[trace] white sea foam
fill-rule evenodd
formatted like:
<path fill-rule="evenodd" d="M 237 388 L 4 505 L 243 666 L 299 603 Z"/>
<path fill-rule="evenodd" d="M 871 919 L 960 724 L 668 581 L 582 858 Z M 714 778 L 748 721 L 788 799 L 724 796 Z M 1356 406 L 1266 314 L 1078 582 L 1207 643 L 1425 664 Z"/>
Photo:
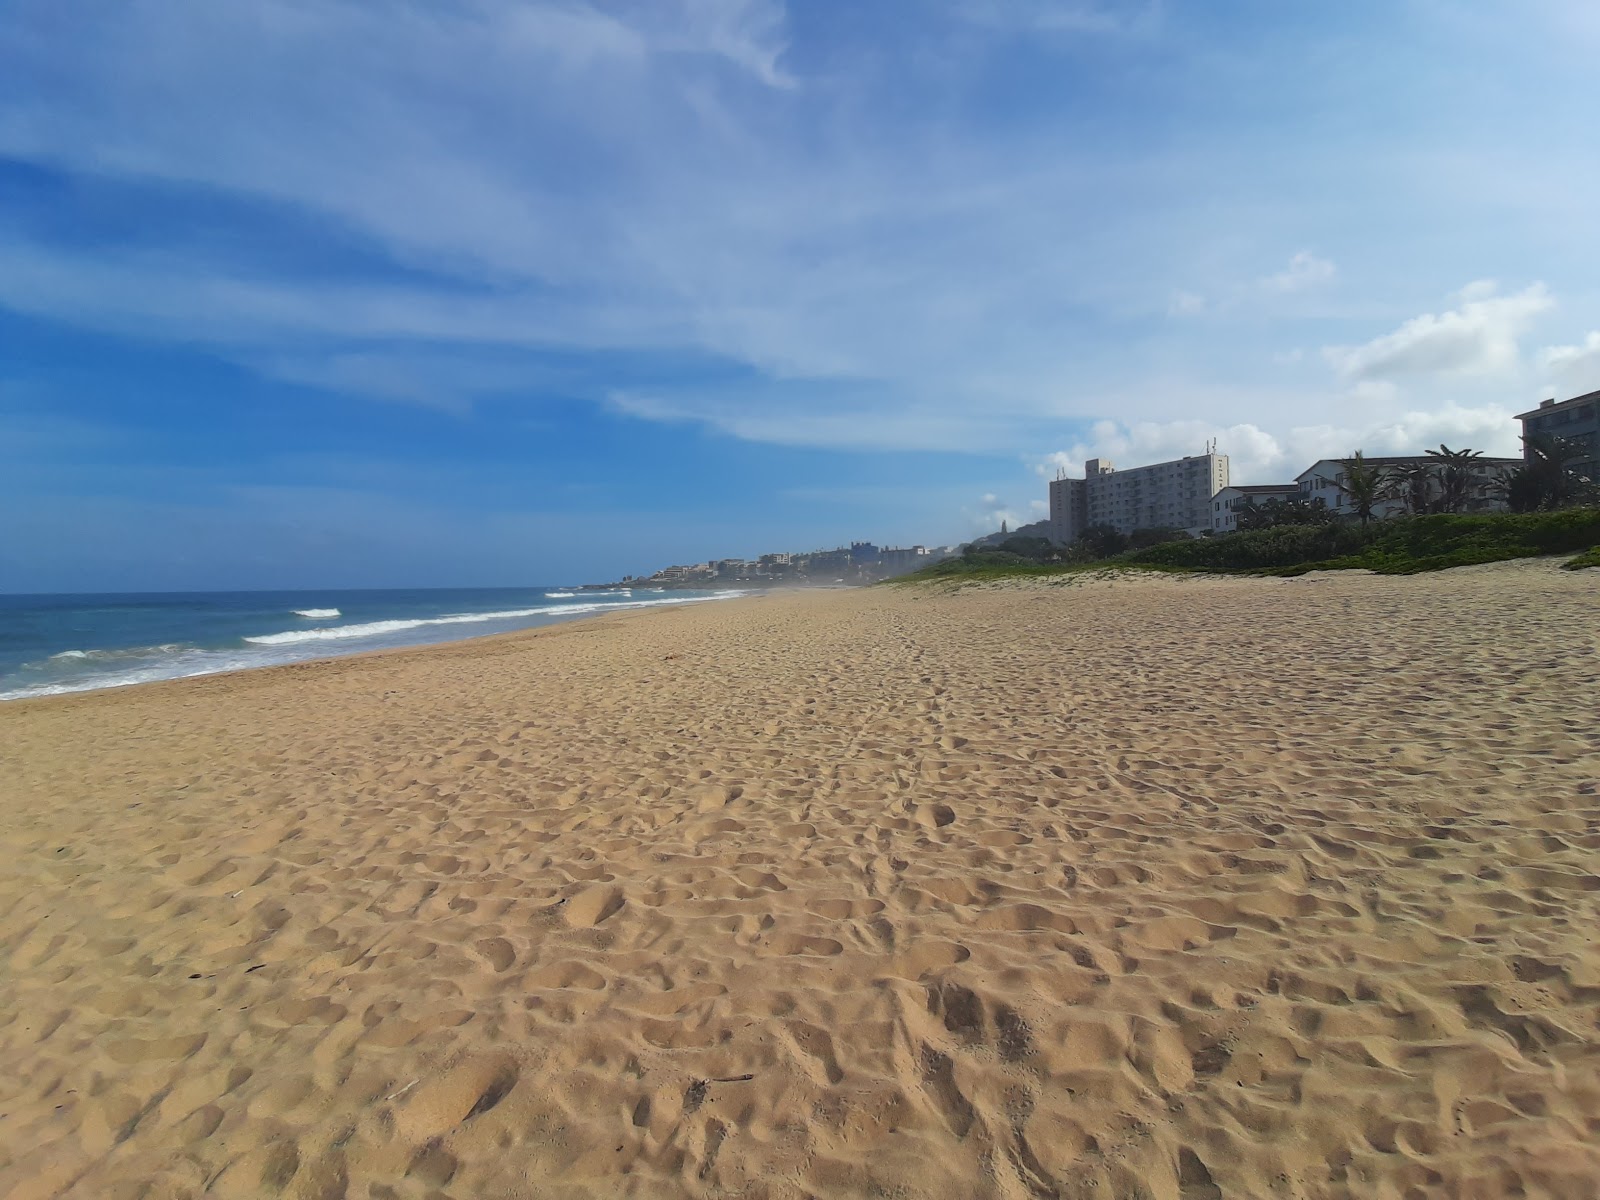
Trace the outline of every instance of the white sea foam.
<path fill-rule="evenodd" d="M 514 626 L 518 620 L 534 617 L 564 618 L 615 610 L 644 608 L 729 598 L 742 593 L 731 592 L 707 597 L 678 596 L 659 599 L 604 599 L 484 613 L 461 613 L 428 618 L 386 620 L 311 629 L 292 630 L 242 639 L 247 645 L 232 649 L 208 649 L 177 643 L 121 649 L 63 651 L 23 668 L 0 681 L 0 700 L 95 690 L 323 658 L 385 646 L 422 644 L 430 640 L 450 640 L 441 628 L 439 639 L 429 639 L 427 629 L 498 622 Z M 31 675 L 35 682 L 18 686 Z"/>
<path fill-rule="evenodd" d="M 50 656 L 50 661 L 109 660 L 123 660 L 173 654 L 188 648 L 179 643 L 169 643 L 150 646 L 88 650 L 74 649 L 60 652 Z"/>
<path fill-rule="evenodd" d="M 557 599 L 575 598 L 576 593 L 568 591 L 554 591 L 544 593 L 546 598 Z"/>
<path fill-rule="evenodd" d="M 264 664 L 261 653 L 244 650 L 210 651 L 178 643 L 116 650 L 76 651 L 61 652 L 38 664 L 25 664 L 21 671 L 4 681 L 11 684 L 49 663 L 69 663 L 78 669 L 68 675 L 46 676 L 45 681 L 0 690 L 0 700 L 88 691 L 208 674 Z"/>
<path fill-rule="evenodd" d="M 338 608 L 310 608 L 303 610 L 292 610 L 295 616 L 311 619 L 335 619 L 342 615 Z"/>
<path fill-rule="evenodd" d="M 364 639 L 426 627 L 516 620 L 531 617 L 567 617 L 603 611 L 691 603 L 701 599 L 719 599 L 723 596 L 702 598 L 690 597 L 614 602 L 601 601 L 479 613 L 454 614 L 431 618 L 397 619 L 304 630 L 294 630 L 243 638 L 248 643 L 267 646 L 290 645 L 318 641 Z M 739 593 L 726 593 L 730 597 Z"/>

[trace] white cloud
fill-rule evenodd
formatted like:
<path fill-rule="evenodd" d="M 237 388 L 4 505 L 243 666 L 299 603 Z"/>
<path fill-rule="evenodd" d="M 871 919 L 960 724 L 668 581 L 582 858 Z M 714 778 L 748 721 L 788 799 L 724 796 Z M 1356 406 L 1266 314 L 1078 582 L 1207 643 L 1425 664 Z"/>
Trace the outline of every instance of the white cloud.
<path fill-rule="evenodd" d="M 1337 275 L 1337 268 L 1333 262 L 1307 251 L 1301 251 L 1292 256 L 1285 270 L 1261 280 L 1262 284 L 1269 291 L 1283 293 L 1301 291 L 1330 281 Z"/>
<path fill-rule="evenodd" d="M 1520 365 L 1519 340 L 1534 318 L 1555 306 L 1544 284 L 1536 283 L 1518 293 L 1501 297 L 1492 281 L 1477 281 L 1457 293 L 1458 307 L 1439 314 L 1422 314 L 1403 323 L 1394 331 L 1357 346 L 1328 346 L 1323 351 L 1326 360 L 1349 379 L 1379 379 L 1403 376 L 1458 375 L 1476 372 L 1510 374 Z"/>
<path fill-rule="evenodd" d="M 1470 408 L 1452 406 L 1429 412 L 1403 412 L 1397 416 L 1360 425 L 1306 424 L 1270 431 L 1250 422 L 1221 427 L 1201 421 L 1135 422 L 1100 421 L 1094 425 L 1088 438 L 1063 451 L 1048 454 L 1034 464 L 1037 476 L 1049 479 L 1060 470 L 1081 478 L 1086 458 L 1109 458 L 1122 468 L 1173 459 L 1203 452 L 1207 440 L 1215 439 L 1219 453 L 1229 456 L 1232 483 L 1268 483 L 1288 481 L 1320 458 L 1342 457 L 1359 448 L 1370 455 L 1416 454 L 1442 443 L 1479 449 L 1493 456 L 1515 457 L 1519 452 L 1516 426 L 1511 408 L 1493 406 Z"/>
<path fill-rule="evenodd" d="M 1567 393 L 1582 394 L 1600 387 L 1600 331 L 1591 331 L 1576 345 L 1547 347 L 1540 352 L 1539 362 L 1554 386 Z"/>
<path fill-rule="evenodd" d="M 1340 241 L 1340 213 L 1291 186 L 1301 150 L 1231 126 L 1171 125 L 1179 137 L 1101 136 L 1065 108 L 982 122 L 966 91 L 1005 63 L 974 25 L 1034 32 L 1156 28 L 1160 4 L 953 0 L 964 58 L 923 105 L 910 87 L 921 60 L 885 40 L 821 63 L 804 58 L 811 8 L 772 0 L 242 0 L 206 6 L 123 0 L 84 22 L 56 0 L 12 0 L 0 28 L 0 80 L 26 80 L 0 97 L 0 153 L 95 180 L 284 214 L 401 271 L 294 273 L 274 262 L 228 260 L 224 238 L 145 249 L 64 247 L 0 222 L 0 305 L 121 333 L 203 343 L 259 370 L 335 389 L 458 408 L 477 394 L 514 390 L 518 370 L 494 356 L 551 350 L 670 357 L 680 368 L 669 384 L 597 385 L 587 393 L 641 419 L 697 422 L 732 437 L 799 445 L 1012 452 L 1095 416 L 1126 413 L 1161 425 L 1200 416 L 1217 428 L 1303 428 L 1335 410 L 1349 428 L 1480 396 L 1466 370 L 1517 358 L 1518 323 L 1549 303 L 1541 288 L 1506 298 L 1479 284 L 1443 315 L 1419 317 L 1371 343 L 1326 352 L 1353 387 L 1324 387 L 1305 364 L 1273 360 L 1273 347 L 1351 339 L 1277 294 L 1359 275 L 1369 299 L 1438 271 L 1409 247 L 1362 228 Z M 1354 194 L 1372 185 L 1373 147 L 1341 157 L 1332 145 L 1317 148 L 1318 177 L 1336 171 Z M 1207 93 L 1216 65 L 1198 54 L 1181 70 L 1148 79 L 1164 99 Z M 1384 192 L 1393 229 L 1428 211 L 1429 187 L 1461 193 L 1459 177 Z M 1308 245 L 1264 288 L 1254 247 Z M 707 360 L 738 385 L 684 380 Z M 1028 53 L 1059 52 L 1071 39 L 1039 38 Z M 1235 152 L 1258 155 L 1260 174 L 1241 174 Z M 1373 278 L 1373 261 L 1388 256 L 1395 274 Z M 1294 366 L 1298 390 L 1276 387 Z"/>
<path fill-rule="evenodd" d="M 992 492 L 985 493 L 980 497 L 976 508 L 964 508 L 963 515 L 972 536 L 980 536 L 999 531 L 1003 522 L 1012 530 L 1039 517 L 1032 510 L 1032 504 L 1026 509 L 1019 511 Z M 1049 507 L 1045 504 L 1046 514 Z"/>

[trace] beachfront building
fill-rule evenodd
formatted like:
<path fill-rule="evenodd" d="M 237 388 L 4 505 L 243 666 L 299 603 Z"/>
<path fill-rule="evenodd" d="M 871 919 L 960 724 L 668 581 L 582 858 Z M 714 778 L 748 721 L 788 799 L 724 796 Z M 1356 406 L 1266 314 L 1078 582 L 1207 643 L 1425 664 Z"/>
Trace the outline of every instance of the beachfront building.
<path fill-rule="evenodd" d="M 1569 464 L 1574 471 L 1591 479 L 1600 479 L 1600 390 L 1559 402 L 1553 399 L 1544 400 L 1537 409 L 1518 415 L 1516 419 L 1522 423 L 1524 439 L 1537 435 L 1551 435 L 1571 444 L 1579 450 L 1579 457 Z M 1529 457 L 1525 444 L 1524 457 Z"/>
<path fill-rule="evenodd" d="M 1228 456 L 1209 451 L 1205 454 L 1118 471 L 1108 459 L 1088 459 L 1083 480 L 1059 476 L 1049 484 L 1050 508 L 1050 538 L 1060 545 L 1077 541 L 1088 528 L 1105 525 L 1127 534 L 1139 529 L 1180 529 L 1196 535 L 1213 529 L 1212 497 L 1229 483 Z"/>
<path fill-rule="evenodd" d="M 917 545 L 907 548 L 885 547 L 880 552 L 878 565 L 885 576 L 909 573 L 936 560 L 926 547 Z"/>
<path fill-rule="evenodd" d="M 1247 485 L 1230 485 L 1219 490 L 1212 498 L 1212 532 L 1216 534 L 1235 532 L 1238 528 L 1238 518 L 1241 512 L 1277 500 L 1299 499 L 1302 494 L 1298 482 L 1277 484 Z"/>
<path fill-rule="evenodd" d="M 1296 477 L 1302 497 L 1309 500 L 1322 499 L 1328 508 L 1339 515 L 1354 516 L 1355 507 L 1344 487 L 1345 471 L 1342 459 L 1321 459 Z M 1511 472 L 1522 465 L 1521 458 L 1499 458 L 1481 457 L 1471 461 L 1474 484 L 1463 511 L 1477 512 L 1505 509 L 1504 486 Z M 1422 465 L 1437 469 L 1441 460 L 1431 455 L 1364 457 L 1365 464 L 1379 467 L 1392 477 L 1405 468 Z M 1409 510 L 1406 500 L 1396 492 L 1388 494 L 1373 507 L 1373 516 L 1379 518 L 1403 515 Z"/>

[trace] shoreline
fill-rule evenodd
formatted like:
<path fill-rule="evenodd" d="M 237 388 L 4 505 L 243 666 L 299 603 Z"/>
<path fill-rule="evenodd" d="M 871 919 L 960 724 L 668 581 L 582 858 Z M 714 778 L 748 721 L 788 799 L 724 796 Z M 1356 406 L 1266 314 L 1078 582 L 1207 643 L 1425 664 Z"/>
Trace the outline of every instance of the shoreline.
<path fill-rule="evenodd" d="M 432 649 L 480 639 L 528 634 L 574 622 L 610 616 L 750 598 L 778 589 L 727 589 L 724 595 L 715 594 L 686 599 L 670 599 L 649 603 L 617 603 L 615 613 L 602 610 L 570 614 L 554 613 L 534 624 L 514 629 L 462 635 L 444 640 L 341 650 L 339 640 L 330 638 L 326 649 L 300 657 L 249 665 L 227 666 L 163 678 L 101 683 L 84 687 L 65 687 L 57 691 L 41 691 L 31 694 L 0 694 L 0 707 L 64 697 L 91 695 L 186 681 L 267 671 L 380 654 Z M 226 650 L 200 648 L 203 652 L 222 653 Z"/>
<path fill-rule="evenodd" d="M 0 1052 L 11 1067 L 0 1112 L 0 1193 L 32 1198 L 110 1194 L 615 1196 L 1081 1195 L 1466 1194 L 1583 1195 L 1600 1168 L 1590 1128 L 1600 1085 L 1600 887 L 1600 663 L 1571 649 L 1594 613 L 1600 580 L 1546 561 L 1496 564 L 1431 576 L 1180 577 L 794 593 L 617 613 L 484 637 L 0 706 L 0 843 L 13 867 L 0 878 Z"/>

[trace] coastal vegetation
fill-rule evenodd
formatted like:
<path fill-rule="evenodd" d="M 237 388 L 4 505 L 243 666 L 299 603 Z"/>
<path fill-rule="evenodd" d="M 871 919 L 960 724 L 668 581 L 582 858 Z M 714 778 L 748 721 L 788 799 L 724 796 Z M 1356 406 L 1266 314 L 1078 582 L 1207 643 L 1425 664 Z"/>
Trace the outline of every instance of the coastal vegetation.
<path fill-rule="evenodd" d="M 1586 550 L 1600 541 L 1600 508 L 1586 507 L 1551 512 L 1463 514 L 1445 513 L 1396 518 L 1361 526 L 1342 522 L 1316 526 L 1286 527 L 1213 538 L 1167 543 L 1128 556 L 1131 563 L 1197 570 L 1230 570 L 1297 575 L 1311 570 L 1365 569 L 1384 574 L 1407 574 L 1519 558 L 1570 553 Z"/>
<path fill-rule="evenodd" d="M 1526 436 L 1524 462 L 1499 481 L 1487 479 L 1479 462 L 1482 451 L 1444 446 L 1426 451 L 1426 460 L 1385 464 L 1356 451 L 1340 462 L 1342 472 L 1337 481 L 1343 511 L 1328 506 L 1321 497 L 1293 496 L 1257 504 L 1250 500 L 1235 511 L 1238 531 L 1197 537 L 1178 529 L 1140 529 L 1127 534 L 1107 525 L 1089 527 L 1073 545 L 1059 545 L 1041 536 L 1018 536 L 968 545 L 962 555 L 933 564 L 904 579 L 976 579 L 1065 573 L 1113 567 L 1182 571 L 1297 575 L 1313 570 L 1364 569 L 1385 574 L 1408 574 L 1518 558 L 1585 552 L 1566 566 L 1575 569 L 1600 565 L 1600 483 L 1580 470 L 1583 448 L 1558 436 Z M 1509 511 L 1470 512 L 1485 501 L 1496 502 Z"/>
<path fill-rule="evenodd" d="M 1039 555 L 1035 546 L 1010 543 L 941 561 L 905 579 L 976 579 L 1059 574 L 1116 567 L 1178 571 L 1296 575 L 1315 570 L 1364 569 L 1384 574 L 1409 574 L 1519 558 L 1587 552 L 1572 565 L 1600 565 L 1600 527 L 1600 506 L 1586 506 L 1550 511 L 1462 514 L 1440 513 L 1375 520 L 1364 526 L 1354 521 L 1328 519 L 1308 523 L 1275 525 L 1206 539 L 1174 535 L 1148 545 L 1099 556 L 1073 547 L 1051 547 L 1052 555 Z"/>

